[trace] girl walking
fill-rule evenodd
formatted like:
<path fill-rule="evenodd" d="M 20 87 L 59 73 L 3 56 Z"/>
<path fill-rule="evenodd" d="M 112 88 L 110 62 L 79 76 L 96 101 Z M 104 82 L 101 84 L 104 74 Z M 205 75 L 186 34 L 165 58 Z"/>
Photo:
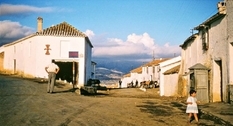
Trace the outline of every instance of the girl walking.
<path fill-rule="evenodd" d="M 193 115 L 195 119 L 197 124 L 199 123 L 198 120 L 198 115 L 197 117 L 198 111 L 197 102 L 196 95 L 196 91 L 194 90 L 190 90 L 190 96 L 188 98 L 186 103 L 187 103 L 186 113 L 188 113 L 188 119 L 189 117 L 188 123 L 191 123 L 192 120 L 191 119 Z"/>

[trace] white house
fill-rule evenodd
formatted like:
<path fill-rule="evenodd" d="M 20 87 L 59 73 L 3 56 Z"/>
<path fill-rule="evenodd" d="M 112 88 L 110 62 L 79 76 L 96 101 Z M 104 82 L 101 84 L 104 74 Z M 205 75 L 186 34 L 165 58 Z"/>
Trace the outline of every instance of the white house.
<path fill-rule="evenodd" d="M 24 77 L 30 77 L 47 78 L 47 74 L 44 68 L 54 59 L 60 68 L 60 72 L 57 74 L 57 78 L 63 79 L 67 79 L 78 85 L 82 86 L 86 84 L 87 80 L 94 77 L 94 71 L 95 63 L 91 61 L 92 54 L 92 50 L 93 46 L 88 37 L 83 33 L 72 26 L 65 22 L 43 29 L 43 19 L 39 16 L 37 20 L 38 26 L 38 31 L 35 33 L 15 41 L 8 44 L 3 45 L 0 50 L 0 71 L 7 73 L 20 75 Z"/>
<path fill-rule="evenodd" d="M 165 83 L 165 77 L 164 73 L 168 70 L 177 66 L 180 65 L 181 61 L 181 56 L 178 56 L 173 58 L 160 63 L 159 64 L 159 78 L 160 82 L 159 80 L 160 92 L 160 96 L 164 96 L 165 94 L 165 92 L 166 88 L 174 88 L 171 86 L 172 87 L 164 87 L 166 86 Z M 173 85 L 177 85 L 178 84 L 178 80 L 176 83 L 174 80 L 173 84 L 174 83 Z"/>
<path fill-rule="evenodd" d="M 125 75 L 124 75 L 121 80 L 122 82 L 121 86 L 122 88 L 126 88 L 128 83 L 131 83 L 132 80 L 130 76 L 130 73 L 129 73 Z"/>
<path fill-rule="evenodd" d="M 218 3 L 219 12 L 214 15 L 193 29 L 198 30 L 198 33 L 194 34 L 187 39 L 181 46 L 182 50 L 182 60 L 180 72 L 182 76 L 182 80 L 188 88 L 194 88 L 198 90 L 199 99 L 203 99 L 207 102 L 229 102 L 229 91 L 228 85 L 232 83 L 232 74 L 230 74 L 231 66 L 232 61 L 230 56 L 232 55 L 232 44 L 228 43 L 229 35 L 227 31 L 229 26 L 227 24 L 228 20 L 226 14 L 225 3 L 223 2 Z M 201 73 L 195 73 L 195 69 L 192 68 L 197 68 L 200 70 L 207 70 L 207 74 Z"/>
<path fill-rule="evenodd" d="M 170 58 L 159 58 L 161 59 L 156 59 L 148 63 L 143 65 L 142 68 L 142 73 L 141 78 L 143 78 L 143 81 L 155 81 L 159 82 L 160 81 L 159 68 L 159 63 L 161 63 L 169 59 Z"/>
<path fill-rule="evenodd" d="M 156 59 L 152 61 L 142 65 L 142 66 L 136 68 L 130 71 L 130 73 L 129 73 L 122 78 L 123 82 L 122 80 L 122 85 L 128 86 L 127 85 L 127 83 L 129 83 L 133 82 L 135 85 L 135 83 L 137 80 L 139 85 L 141 83 L 139 82 L 146 81 L 155 81 L 159 82 L 159 74 L 158 67 L 159 63 L 163 62 L 169 59 L 167 58 L 159 58 L 161 59 Z"/>

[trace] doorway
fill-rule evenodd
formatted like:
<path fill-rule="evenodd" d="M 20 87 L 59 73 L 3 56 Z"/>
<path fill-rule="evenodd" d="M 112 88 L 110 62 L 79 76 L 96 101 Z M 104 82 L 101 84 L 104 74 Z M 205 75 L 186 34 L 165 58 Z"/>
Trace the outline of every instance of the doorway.
<path fill-rule="evenodd" d="M 14 69 L 13 74 L 16 74 L 16 59 L 14 59 Z"/>
<path fill-rule="evenodd" d="M 76 84 L 78 79 L 78 63 L 76 62 L 66 62 L 56 61 L 55 63 L 59 66 L 60 70 L 57 75 L 56 78 L 57 79 L 65 80 L 70 83 L 71 82 L 72 84 Z"/>
<path fill-rule="evenodd" d="M 220 98 L 221 102 L 223 102 L 223 89 L 222 76 L 222 60 L 217 60 L 219 61 L 215 61 L 217 65 L 216 72 L 218 73 L 216 74 L 220 76 L 218 77 L 219 79 L 218 84 L 219 82 L 219 86 Z"/>

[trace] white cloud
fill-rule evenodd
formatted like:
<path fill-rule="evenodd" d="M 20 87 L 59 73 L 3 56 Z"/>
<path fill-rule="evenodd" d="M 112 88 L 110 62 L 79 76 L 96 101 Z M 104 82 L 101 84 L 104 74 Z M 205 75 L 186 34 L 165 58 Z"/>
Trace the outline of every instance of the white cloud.
<path fill-rule="evenodd" d="M 16 14 L 24 13 L 33 12 L 49 12 L 53 11 L 53 8 L 49 7 L 39 7 L 24 5 L 19 5 L 5 4 L 1 4 L 0 7 L 0 15 Z"/>
<path fill-rule="evenodd" d="M 33 33 L 34 30 L 31 28 L 26 26 L 22 26 L 19 22 L 14 22 L 7 20 L 3 20 L 5 21 L 0 21 L 0 45 L 4 43 L 11 42 L 12 40 L 16 40 L 16 39 L 24 37 Z"/>
<path fill-rule="evenodd" d="M 83 33 L 86 34 L 90 39 L 94 36 L 95 36 L 94 32 L 88 29 Z"/>
<path fill-rule="evenodd" d="M 150 47 L 154 45 L 154 40 L 150 37 L 148 33 L 144 33 L 143 35 L 137 35 L 133 33 L 134 34 L 128 35 L 127 40 L 129 42 L 136 43 L 140 43 L 147 47 Z"/>
<path fill-rule="evenodd" d="M 142 35 L 132 34 L 128 35 L 127 40 L 125 41 L 118 38 L 102 38 L 106 36 L 99 37 L 101 36 L 99 36 L 94 34 L 94 32 L 89 30 L 88 32 L 91 33 L 91 41 L 94 46 L 93 51 L 93 56 L 96 57 L 114 57 L 127 58 L 148 59 L 152 59 L 153 55 L 156 59 L 157 58 L 171 57 L 175 55 L 173 54 L 180 55 L 180 48 L 178 45 L 172 46 L 168 43 L 167 43 L 162 46 L 157 45 L 154 40 L 148 33 L 143 33 Z"/>

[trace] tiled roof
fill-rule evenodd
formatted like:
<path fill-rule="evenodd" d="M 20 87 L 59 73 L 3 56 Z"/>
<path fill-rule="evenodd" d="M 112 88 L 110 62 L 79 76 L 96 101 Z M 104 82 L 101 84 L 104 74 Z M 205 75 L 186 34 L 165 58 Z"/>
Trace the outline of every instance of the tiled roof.
<path fill-rule="evenodd" d="M 190 37 L 186 39 L 182 45 L 180 45 L 181 48 L 185 48 L 188 44 L 189 43 L 193 41 L 194 39 L 195 41 L 195 39 L 198 35 L 198 33 L 196 33 L 190 36 Z"/>
<path fill-rule="evenodd" d="M 17 40 L 7 44 L 3 45 L 4 46 L 9 46 L 17 43 L 30 38 L 38 35 L 43 35 L 47 36 L 45 35 L 52 36 L 64 36 L 68 37 L 70 36 L 79 37 L 83 37 L 87 40 L 88 44 L 89 42 L 92 48 L 93 46 L 90 41 L 88 37 L 83 33 L 72 26 L 65 22 L 58 24 L 54 26 L 52 26 L 43 30 L 42 32 L 37 32 L 30 35 Z"/>
<path fill-rule="evenodd" d="M 132 73 L 142 73 L 142 66 L 138 67 L 130 71 Z"/>
<path fill-rule="evenodd" d="M 45 35 L 54 36 L 52 35 L 61 36 L 74 36 L 83 37 L 87 37 L 86 35 L 72 26 L 65 22 L 58 24 L 54 26 L 48 27 L 50 28 L 45 29 L 41 32 L 37 32 L 37 35 Z"/>
<path fill-rule="evenodd" d="M 126 74 L 125 73 L 124 77 L 130 77 L 130 73 Z"/>
<path fill-rule="evenodd" d="M 178 73 L 180 68 L 180 65 L 177 66 L 172 68 L 164 72 L 165 75 L 171 74 Z"/>
<path fill-rule="evenodd" d="M 149 66 L 147 67 L 155 66 L 164 61 L 168 60 L 170 58 L 162 58 L 164 59 L 160 58 L 162 59 L 156 59 L 141 66 L 130 71 L 132 73 L 142 73 L 142 67 L 146 67 Z"/>
<path fill-rule="evenodd" d="M 156 59 L 143 65 L 143 67 L 149 66 L 148 67 L 159 65 L 158 64 L 165 61 L 169 59 L 170 58 L 163 58 L 159 59 Z"/>

